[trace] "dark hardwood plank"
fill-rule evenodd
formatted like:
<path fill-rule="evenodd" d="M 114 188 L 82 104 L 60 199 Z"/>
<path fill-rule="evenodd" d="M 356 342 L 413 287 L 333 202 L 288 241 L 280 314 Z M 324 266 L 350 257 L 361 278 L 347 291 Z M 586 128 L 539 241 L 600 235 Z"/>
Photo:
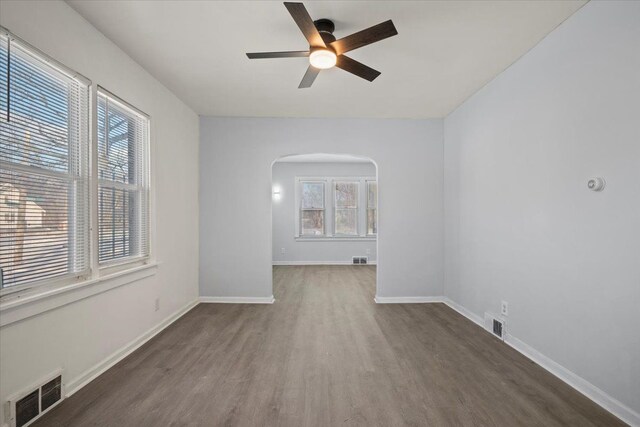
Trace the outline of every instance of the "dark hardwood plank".
<path fill-rule="evenodd" d="M 624 424 L 561 381 L 443 304 L 402 304 L 376 305 L 373 301 L 375 289 L 375 266 L 299 266 L 273 268 L 275 305 L 200 304 L 167 329 L 50 412 L 36 426 L 332 426 L 336 425 L 387 426 L 619 426 Z"/>

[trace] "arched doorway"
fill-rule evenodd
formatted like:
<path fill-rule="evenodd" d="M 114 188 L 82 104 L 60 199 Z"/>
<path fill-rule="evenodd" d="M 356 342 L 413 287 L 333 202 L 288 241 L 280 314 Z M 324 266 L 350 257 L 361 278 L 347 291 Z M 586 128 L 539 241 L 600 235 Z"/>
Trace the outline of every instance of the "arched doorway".
<path fill-rule="evenodd" d="M 364 277 L 365 282 L 371 282 L 371 295 L 376 295 L 378 255 L 378 177 L 377 164 L 368 157 L 346 154 L 313 153 L 285 155 L 272 162 L 271 256 L 274 270 L 274 296 L 278 300 L 277 271 L 288 271 L 283 266 L 344 266 L 333 271 L 347 271 L 351 268 L 364 268 L 360 270 L 350 270 Z"/>

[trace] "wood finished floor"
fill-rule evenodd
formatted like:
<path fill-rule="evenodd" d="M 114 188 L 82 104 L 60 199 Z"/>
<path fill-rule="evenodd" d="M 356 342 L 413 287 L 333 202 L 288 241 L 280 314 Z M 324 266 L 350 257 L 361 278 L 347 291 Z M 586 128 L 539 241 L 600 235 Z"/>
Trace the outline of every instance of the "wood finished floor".
<path fill-rule="evenodd" d="M 35 426 L 336 426 L 343 425 L 380 426 L 616 426 L 624 424 L 550 374 L 443 304 L 374 304 L 375 267 L 329 266 L 274 267 L 275 305 L 200 304 L 152 340 L 52 410 Z"/>

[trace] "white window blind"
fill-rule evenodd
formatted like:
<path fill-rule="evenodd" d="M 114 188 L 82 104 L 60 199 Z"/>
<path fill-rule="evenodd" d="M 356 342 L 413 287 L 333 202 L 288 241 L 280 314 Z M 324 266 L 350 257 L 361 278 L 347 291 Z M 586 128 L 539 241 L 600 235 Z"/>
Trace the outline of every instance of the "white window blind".
<path fill-rule="evenodd" d="M 359 182 L 334 182 L 334 213 L 335 235 L 358 235 L 358 194 Z"/>
<path fill-rule="evenodd" d="M 149 118 L 103 90 L 98 90 L 98 258 L 100 265 L 106 265 L 144 258 L 149 255 Z"/>
<path fill-rule="evenodd" d="M 307 236 L 320 236 L 325 234 L 325 183 L 320 181 L 300 181 L 301 189 L 300 224 L 300 234 Z"/>
<path fill-rule="evenodd" d="M 0 41 L 0 258 L 2 292 L 67 276 L 80 276 L 89 271 L 89 84 L 82 78 L 60 67 L 53 61 L 2 30 Z"/>
<path fill-rule="evenodd" d="M 377 181 L 367 181 L 367 235 L 377 235 Z"/>

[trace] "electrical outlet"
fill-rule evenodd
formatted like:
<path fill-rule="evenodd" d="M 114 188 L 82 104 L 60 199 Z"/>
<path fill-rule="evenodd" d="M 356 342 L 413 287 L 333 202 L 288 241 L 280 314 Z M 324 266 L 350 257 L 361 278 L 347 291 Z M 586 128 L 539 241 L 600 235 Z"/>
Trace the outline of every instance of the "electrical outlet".
<path fill-rule="evenodd" d="M 508 302 L 504 301 L 501 301 L 501 314 L 505 316 L 508 316 Z"/>
<path fill-rule="evenodd" d="M 155 311 L 159 311 L 160 307 L 160 300 L 161 299 L 157 298 L 155 300 Z"/>
<path fill-rule="evenodd" d="M 282 247 L 281 250 L 281 254 L 285 254 L 286 252 L 286 248 Z"/>

